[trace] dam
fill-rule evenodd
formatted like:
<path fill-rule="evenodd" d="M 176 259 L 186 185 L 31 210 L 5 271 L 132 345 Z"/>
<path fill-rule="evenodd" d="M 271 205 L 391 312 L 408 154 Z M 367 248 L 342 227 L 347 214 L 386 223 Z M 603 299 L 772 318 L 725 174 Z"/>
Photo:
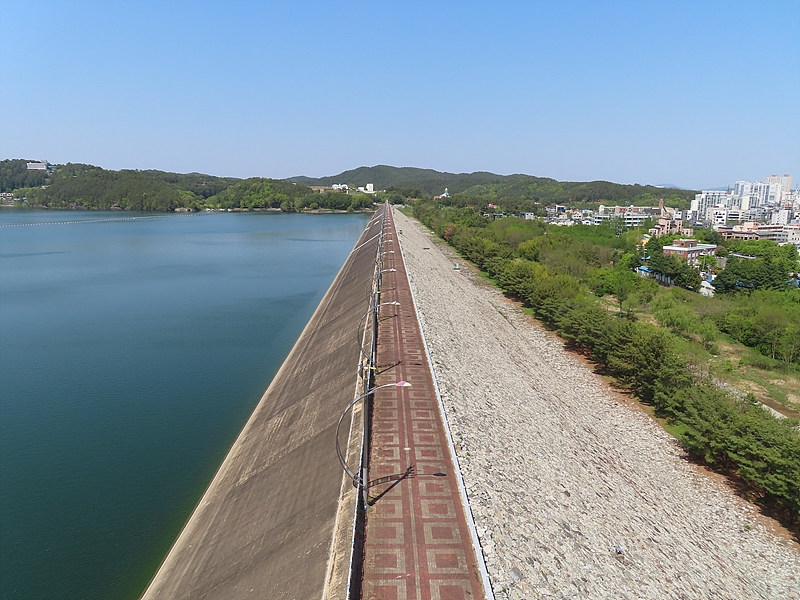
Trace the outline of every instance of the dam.
<path fill-rule="evenodd" d="M 143 599 L 329 598 L 334 599 L 381 598 L 409 599 L 490 597 L 491 593 L 446 430 L 403 263 L 400 240 L 387 204 L 376 212 L 237 439 L 145 593 Z"/>

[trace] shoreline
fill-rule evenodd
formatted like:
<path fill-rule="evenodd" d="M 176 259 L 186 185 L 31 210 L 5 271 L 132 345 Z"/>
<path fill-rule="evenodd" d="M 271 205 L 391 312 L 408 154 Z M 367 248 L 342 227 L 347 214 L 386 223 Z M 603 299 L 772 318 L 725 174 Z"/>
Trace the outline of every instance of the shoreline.
<path fill-rule="evenodd" d="M 163 211 L 122 209 L 118 207 L 100 208 L 91 208 L 82 206 L 58 207 L 41 206 L 35 205 L 0 204 L 0 208 L 7 208 L 50 211 L 89 212 L 105 212 L 138 213 L 144 212 L 161 214 L 217 212 L 225 213 L 229 212 L 242 213 L 252 212 L 257 213 L 292 214 L 371 214 L 376 212 L 379 208 L 352 210 L 354 211 L 331 209 L 303 209 L 295 211 L 284 212 L 279 208 L 265 208 L 243 209 L 239 208 L 227 209 L 214 209 L 208 208 L 194 209 L 186 207 L 179 207 L 172 210 Z"/>

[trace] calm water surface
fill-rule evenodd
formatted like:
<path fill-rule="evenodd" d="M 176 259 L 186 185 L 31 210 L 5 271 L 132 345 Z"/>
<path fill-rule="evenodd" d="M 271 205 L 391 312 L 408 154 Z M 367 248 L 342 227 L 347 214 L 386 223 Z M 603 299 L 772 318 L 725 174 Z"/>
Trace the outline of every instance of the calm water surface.
<path fill-rule="evenodd" d="M 135 598 L 140 595 L 238 433 L 370 219 L 364 215 L 203 214 L 186 215 L 0 210 L 0 596 L 4 599 L 66 599 Z"/>

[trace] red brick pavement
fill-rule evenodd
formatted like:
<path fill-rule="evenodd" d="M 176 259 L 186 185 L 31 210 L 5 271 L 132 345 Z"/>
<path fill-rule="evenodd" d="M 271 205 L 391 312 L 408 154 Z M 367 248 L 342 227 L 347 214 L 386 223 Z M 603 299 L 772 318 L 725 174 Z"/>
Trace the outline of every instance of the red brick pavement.
<path fill-rule="evenodd" d="M 369 471 L 371 507 L 367 513 L 362 594 L 363 600 L 477 600 L 485 597 L 479 568 L 462 501 L 457 478 L 429 366 L 393 221 L 389 210 L 386 225 L 383 283 L 380 301 L 375 387 L 402 380 L 410 382 L 412 387 L 388 387 L 377 390 L 374 397 Z M 396 301 L 399 305 L 386 304 Z"/>

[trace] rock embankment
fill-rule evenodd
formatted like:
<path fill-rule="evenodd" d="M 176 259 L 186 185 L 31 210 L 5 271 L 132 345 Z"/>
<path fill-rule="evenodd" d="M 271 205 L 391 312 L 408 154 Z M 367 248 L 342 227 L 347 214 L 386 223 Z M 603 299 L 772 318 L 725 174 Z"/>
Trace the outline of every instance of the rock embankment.
<path fill-rule="evenodd" d="M 454 270 L 456 257 L 413 222 L 396 210 L 396 221 L 408 271 L 496 598 L 687 599 L 800 599 L 800 551 L 798 545 L 773 533 L 756 510 L 720 481 L 689 463 L 676 442 L 636 406 L 623 401 L 579 359 L 565 351 L 562 343 L 488 286 L 482 284 L 466 269 Z"/>

